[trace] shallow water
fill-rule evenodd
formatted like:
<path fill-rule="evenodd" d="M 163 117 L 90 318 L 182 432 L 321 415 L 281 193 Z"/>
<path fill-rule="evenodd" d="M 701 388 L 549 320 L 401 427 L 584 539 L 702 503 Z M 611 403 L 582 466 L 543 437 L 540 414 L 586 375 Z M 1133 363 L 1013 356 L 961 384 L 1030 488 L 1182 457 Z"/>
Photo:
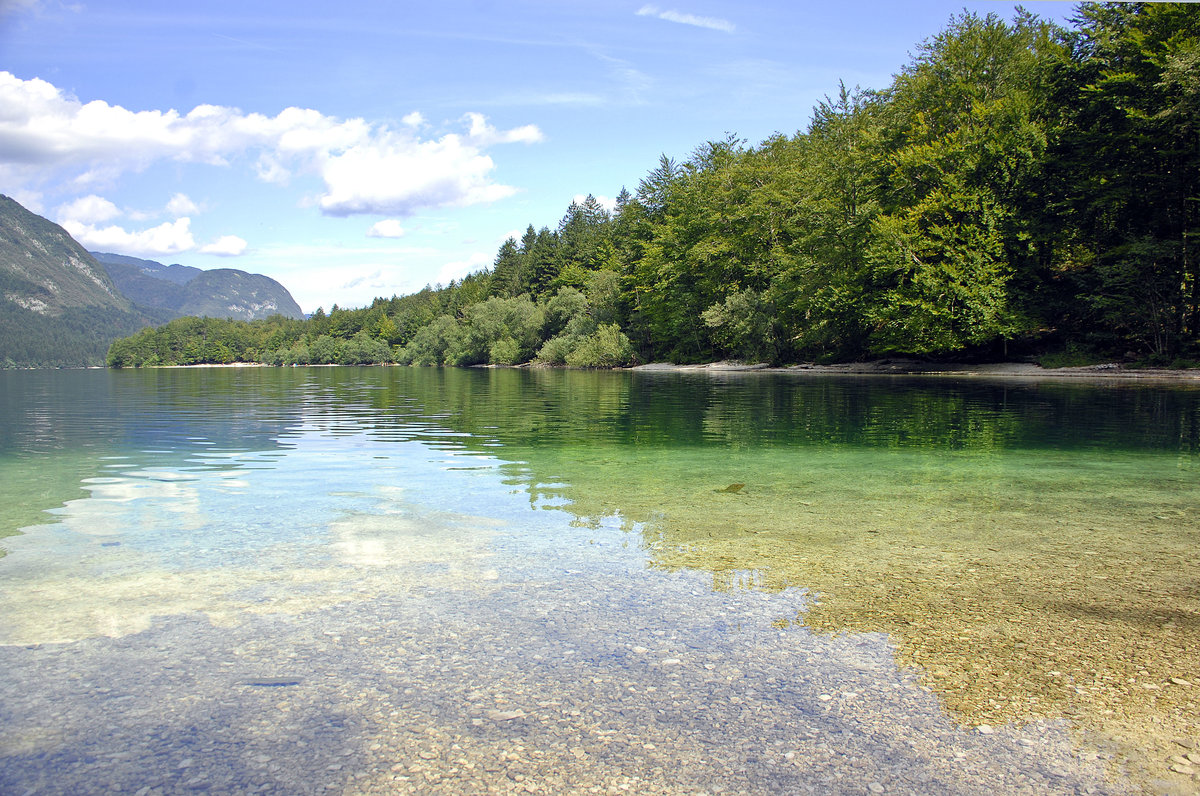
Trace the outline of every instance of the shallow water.
<path fill-rule="evenodd" d="M 0 786 L 0 792 L 581 792 L 1054 793 L 1121 792 L 1154 779 L 1186 791 L 1190 778 L 1167 771 L 1175 740 L 1199 737 L 1190 681 L 1200 682 L 1196 578 L 1200 394 L 1190 390 L 922 380 L 400 369 L 249 369 L 4 373 L 0 425 L 0 531 L 24 529 L 0 544 Z"/>

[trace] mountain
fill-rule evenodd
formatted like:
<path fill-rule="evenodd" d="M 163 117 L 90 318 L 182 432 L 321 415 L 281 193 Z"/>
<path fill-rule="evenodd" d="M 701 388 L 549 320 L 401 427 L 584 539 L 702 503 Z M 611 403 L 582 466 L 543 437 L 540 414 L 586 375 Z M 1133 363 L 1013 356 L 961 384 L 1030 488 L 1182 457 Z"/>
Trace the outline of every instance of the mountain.
<path fill-rule="evenodd" d="M 198 268 L 177 264 L 167 265 L 154 261 L 113 253 L 91 251 L 90 254 L 107 269 L 112 276 L 114 265 L 124 274 L 136 273 L 142 276 L 168 281 L 183 286 L 203 271 Z M 123 291 L 128 295 L 133 296 L 127 291 Z"/>
<path fill-rule="evenodd" d="M 250 320 L 280 314 L 302 319 L 301 309 L 283 286 L 268 277 L 231 269 L 204 270 L 103 253 L 103 263 L 87 251 L 60 226 L 32 212 L 7 196 L 0 195 L 0 367 L 70 367 L 103 365 L 110 343 L 150 325 L 159 325 L 179 316 L 192 315 Z"/>
<path fill-rule="evenodd" d="M 129 311 L 133 309 L 129 300 L 118 289 L 103 267 L 61 227 L 31 212 L 7 196 L 0 196 L 0 290 L 5 300 L 44 317 L 57 317 L 69 308 L 100 307 Z"/>
<path fill-rule="evenodd" d="M 178 316 L 201 316 L 253 320 L 278 314 L 294 318 L 303 318 L 302 310 L 284 286 L 271 278 L 234 269 L 203 270 L 177 264 L 169 265 L 113 253 L 91 252 L 92 256 L 103 266 L 121 292 L 139 306 L 169 311 Z"/>
<path fill-rule="evenodd" d="M 0 195 L 0 366 L 81 366 L 102 364 L 110 342 L 148 325 L 164 322 L 170 318 L 134 307 L 96 260 L 61 227 L 33 213 L 9 197 Z"/>
<path fill-rule="evenodd" d="M 299 319 L 304 317 L 302 310 L 287 290 L 275 280 L 265 276 L 232 269 L 213 269 L 203 271 L 185 286 L 188 292 L 187 299 L 180 309 L 181 315 L 216 317 L 250 320 L 267 317 L 277 314 Z"/>

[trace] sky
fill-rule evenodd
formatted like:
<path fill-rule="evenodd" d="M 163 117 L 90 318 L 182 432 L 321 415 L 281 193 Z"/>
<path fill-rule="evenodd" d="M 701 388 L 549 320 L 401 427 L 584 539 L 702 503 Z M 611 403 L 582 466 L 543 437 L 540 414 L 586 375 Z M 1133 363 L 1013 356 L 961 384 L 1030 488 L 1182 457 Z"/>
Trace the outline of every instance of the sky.
<path fill-rule="evenodd" d="M 202 0 L 192 3 L 122 0 L 0 0 L 0 192 L 60 224 L 87 248 L 204 268 L 232 268 L 268 275 L 285 285 L 305 311 L 366 306 L 376 297 L 408 294 L 492 266 L 499 244 L 533 226 L 555 228 L 572 202 L 590 194 L 609 205 L 624 186 L 633 192 L 663 154 L 683 161 L 700 144 L 732 133 L 754 145 L 779 132 L 789 136 L 806 129 L 814 106 L 843 82 L 866 89 L 886 88 L 921 45 L 964 10 L 1013 18 L 1015 3 L 928 0 L 821 0 L 690 0 L 578 2 L 574 0 L 338 0 Z M 1026 10 L 1066 25 L 1076 6 L 1065 2 L 1024 2 Z"/>

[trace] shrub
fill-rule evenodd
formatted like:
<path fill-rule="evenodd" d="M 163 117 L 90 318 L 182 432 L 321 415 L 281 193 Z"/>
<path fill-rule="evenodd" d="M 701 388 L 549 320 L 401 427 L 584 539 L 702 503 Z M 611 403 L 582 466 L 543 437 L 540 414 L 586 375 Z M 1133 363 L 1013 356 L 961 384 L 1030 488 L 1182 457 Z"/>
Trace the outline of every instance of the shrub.
<path fill-rule="evenodd" d="M 422 365 L 440 365 L 446 363 L 448 350 L 456 344 L 461 333 L 453 316 L 443 314 L 428 325 L 421 328 L 400 355 L 400 361 L 407 364 Z"/>
<path fill-rule="evenodd" d="M 560 335 L 545 342 L 539 350 L 536 356 L 538 362 L 554 365 L 565 365 L 569 354 L 578 342 L 578 339 L 567 335 Z"/>
<path fill-rule="evenodd" d="M 572 367 L 589 368 L 611 368 L 626 365 L 632 361 L 633 351 L 631 342 L 616 324 L 607 324 L 602 326 L 593 334 L 583 338 L 566 357 L 566 364 Z"/>
<path fill-rule="evenodd" d="M 521 361 L 519 344 L 513 338 L 506 336 L 492 343 L 489 350 L 489 359 L 490 363 L 495 364 L 514 365 Z"/>

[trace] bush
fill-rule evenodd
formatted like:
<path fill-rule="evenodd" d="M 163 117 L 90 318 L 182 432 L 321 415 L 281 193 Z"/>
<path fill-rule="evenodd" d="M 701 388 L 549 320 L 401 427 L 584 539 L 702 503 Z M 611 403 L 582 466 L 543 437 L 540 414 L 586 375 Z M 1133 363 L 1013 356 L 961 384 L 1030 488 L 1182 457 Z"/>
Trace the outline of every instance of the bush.
<path fill-rule="evenodd" d="M 726 352 L 745 361 L 769 361 L 775 358 L 776 336 L 772 321 L 775 310 L 763 294 L 749 289 L 732 291 L 722 303 L 713 304 L 701 313 L 701 319 L 711 331 L 712 339 Z"/>
<path fill-rule="evenodd" d="M 461 333 L 455 320 L 451 315 L 443 314 L 417 332 L 413 339 L 400 354 L 399 361 L 405 364 L 424 365 L 440 365 L 446 363 L 448 350 L 455 346 Z"/>
<path fill-rule="evenodd" d="M 566 357 L 566 364 L 572 367 L 587 368 L 611 368 L 627 365 L 632 361 L 633 349 L 630 340 L 615 324 L 607 324 L 602 326 L 593 334 L 582 339 Z"/>
<path fill-rule="evenodd" d="M 490 350 L 495 342 L 507 338 L 517 345 L 517 353 L 511 356 L 513 362 L 524 361 L 533 355 L 540 343 L 545 314 L 543 308 L 537 305 L 526 295 L 513 298 L 490 298 L 468 308 L 458 336 L 448 348 L 443 361 L 458 365 L 471 365 L 493 361 Z M 507 346 L 502 346 L 508 356 Z"/>
<path fill-rule="evenodd" d="M 569 354 L 578 343 L 578 339 L 567 335 L 560 335 L 545 342 L 536 355 L 536 361 L 552 365 L 565 365 Z"/>
<path fill-rule="evenodd" d="M 614 271 L 600 270 L 589 274 L 586 289 L 590 315 L 597 323 L 604 324 L 615 323 L 617 320 L 618 308 L 620 300 L 620 278 Z"/>
<path fill-rule="evenodd" d="M 309 365 L 312 361 L 309 349 L 303 342 L 298 342 L 283 353 L 281 364 L 286 365 Z"/>
<path fill-rule="evenodd" d="M 333 364 L 337 362 L 338 354 L 338 344 L 333 337 L 326 335 L 321 335 L 314 340 L 308 348 L 311 364 Z"/>
<path fill-rule="evenodd" d="M 360 331 L 352 339 L 340 342 L 337 358 L 337 363 L 343 365 L 353 365 L 378 364 L 392 361 L 393 357 L 391 348 L 386 342 L 370 336 L 364 331 Z"/>
<path fill-rule="evenodd" d="M 580 291 L 572 287 L 563 287 L 545 303 L 545 323 L 542 332 L 547 339 L 553 338 L 561 333 L 573 319 L 586 313 L 588 306 L 588 300 Z"/>
<path fill-rule="evenodd" d="M 521 361 L 519 344 L 513 338 L 505 336 L 491 344 L 489 352 L 489 361 L 493 364 L 513 365 Z"/>

